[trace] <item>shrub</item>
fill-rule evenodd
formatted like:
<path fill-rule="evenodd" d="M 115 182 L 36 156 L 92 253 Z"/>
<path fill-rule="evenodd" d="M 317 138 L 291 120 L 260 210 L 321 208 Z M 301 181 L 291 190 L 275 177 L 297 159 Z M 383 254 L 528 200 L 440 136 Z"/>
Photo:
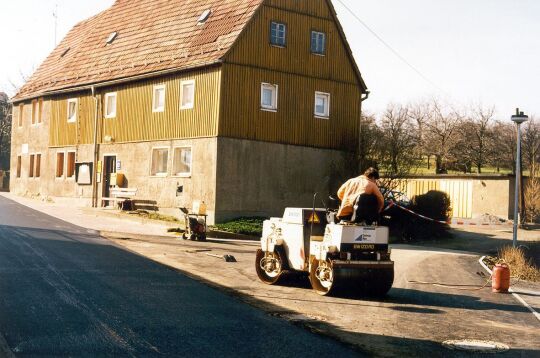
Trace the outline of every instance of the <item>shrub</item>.
<path fill-rule="evenodd" d="M 427 220 L 397 208 L 392 208 L 389 212 L 390 219 L 387 223 L 390 227 L 392 234 L 405 242 L 435 239 L 449 236 L 449 225 Z M 428 193 L 413 197 L 409 209 L 421 215 L 440 221 L 447 222 L 450 218 L 452 211 L 450 198 L 446 193 L 439 191 L 429 191 Z"/>
<path fill-rule="evenodd" d="M 531 177 L 528 181 L 524 191 L 525 201 L 526 219 L 531 223 L 540 221 L 540 178 Z"/>

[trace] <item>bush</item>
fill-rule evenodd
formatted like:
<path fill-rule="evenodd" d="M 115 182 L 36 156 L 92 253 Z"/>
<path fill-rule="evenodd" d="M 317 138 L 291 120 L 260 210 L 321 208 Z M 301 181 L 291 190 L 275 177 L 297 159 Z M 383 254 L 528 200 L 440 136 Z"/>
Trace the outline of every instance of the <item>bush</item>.
<path fill-rule="evenodd" d="M 449 225 L 427 220 L 397 208 L 392 208 L 389 212 L 390 219 L 386 224 L 390 226 L 392 234 L 404 242 L 428 240 L 441 238 L 449 236 Z M 452 213 L 451 202 L 448 194 L 440 191 L 429 191 L 428 193 L 413 197 L 409 209 L 421 215 L 440 221 L 448 222 Z"/>

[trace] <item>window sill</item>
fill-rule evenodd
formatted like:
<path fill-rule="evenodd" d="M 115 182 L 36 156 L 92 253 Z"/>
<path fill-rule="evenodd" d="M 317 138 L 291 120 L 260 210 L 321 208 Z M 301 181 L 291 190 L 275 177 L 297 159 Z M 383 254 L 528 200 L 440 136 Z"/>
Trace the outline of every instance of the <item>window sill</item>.
<path fill-rule="evenodd" d="M 314 118 L 317 119 L 329 120 L 331 118 L 328 116 L 314 115 Z"/>
<path fill-rule="evenodd" d="M 285 49 L 287 48 L 286 45 L 282 45 L 274 44 L 270 43 L 270 47 L 272 47 L 280 49 Z"/>
<path fill-rule="evenodd" d="M 322 57 L 326 57 L 326 55 L 324 54 L 319 53 L 311 52 L 311 54 L 317 56 Z"/>
<path fill-rule="evenodd" d="M 168 174 L 152 174 L 151 173 L 150 178 L 167 178 L 168 176 Z"/>
<path fill-rule="evenodd" d="M 189 106 L 185 107 L 180 107 L 180 110 L 190 110 L 194 109 L 194 106 Z"/>
<path fill-rule="evenodd" d="M 103 118 L 108 119 L 116 119 L 116 115 L 114 116 L 106 116 Z"/>
<path fill-rule="evenodd" d="M 177 178 L 191 178 L 192 176 L 192 174 L 190 173 L 188 174 L 178 174 L 172 175 L 172 177 Z"/>
<path fill-rule="evenodd" d="M 261 111 L 270 112 L 277 113 L 277 109 L 265 108 L 261 108 Z"/>
<path fill-rule="evenodd" d="M 153 109 L 153 113 L 163 113 L 166 111 L 163 109 Z"/>
<path fill-rule="evenodd" d="M 76 120 L 68 120 L 67 123 L 71 124 L 72 123 L 76 123 Z"/>

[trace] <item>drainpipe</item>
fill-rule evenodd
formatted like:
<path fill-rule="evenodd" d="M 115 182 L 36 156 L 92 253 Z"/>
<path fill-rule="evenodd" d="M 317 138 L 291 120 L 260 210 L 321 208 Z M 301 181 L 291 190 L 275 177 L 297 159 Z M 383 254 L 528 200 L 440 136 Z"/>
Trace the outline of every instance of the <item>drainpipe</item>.
<path fill-rule="evenodd" d="M 362 106 L 360 105 L 360 117 L 359 130 L 358 128 L 359 133 L 357 151 L 358 149 L 356 161 L 357 159 L 358 172 L 360 173 L 366 168 L 362 168 L 362 163 L 360 163 L 360 153 L 362 142 Z M 361 97 L 360 103 L 362 104 L 365 100 L 369 99 L 370 91 L 366 91 L 364 97 L 361 96 Z"/>
<path fill-rule="evenodd" d="M 97 166 L 99 159 L 98 134 L 99 112 L 99 102 L 98 98 L 96 94 L 95 86 L 91 86 L 91 94 L 94 99 L 95 107 L 94 130 L 94 134 L 93 143 L 94 147 L 93 170 L 93 177 L 92 184 L 93 182 L 92 193 L 92 207 L 98 207 L 98 185 L 97 180 L 98 176 L 97 171 Z"/>

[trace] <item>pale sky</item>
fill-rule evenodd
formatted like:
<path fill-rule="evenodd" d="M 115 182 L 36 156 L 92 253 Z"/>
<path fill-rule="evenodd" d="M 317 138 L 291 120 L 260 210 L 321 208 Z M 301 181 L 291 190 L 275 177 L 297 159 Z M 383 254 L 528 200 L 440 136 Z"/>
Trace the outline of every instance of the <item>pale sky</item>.
<path fill-rule="evenodd" d="M 435 96 L 459 107 L 478 102 L 486 106 L 496 105 L 499 119 L 508 119 L 517 106 L 528 114 L 540 114 L 540 0 L 333 0 L 358 64 L 371 93 L 370 99 L 365 102 L 364 110 L 379 113 L 389 102 L 402 103 L 413 102 Z M 54 47 L 54 8 L 58 4 L 58 41 L 78 22 L 112 5 L 113 0 L 0 0 L 0 31 L 3 40 L 0 52 L 0 89 L 14 95 L 10 82 L 21 83 L 21 73 L 29 75 L 44 59 Z M 378 35 L 434 84 L 429 83 L 400 60 L 368 31 L 340 4 L 344 3 Z"/>

